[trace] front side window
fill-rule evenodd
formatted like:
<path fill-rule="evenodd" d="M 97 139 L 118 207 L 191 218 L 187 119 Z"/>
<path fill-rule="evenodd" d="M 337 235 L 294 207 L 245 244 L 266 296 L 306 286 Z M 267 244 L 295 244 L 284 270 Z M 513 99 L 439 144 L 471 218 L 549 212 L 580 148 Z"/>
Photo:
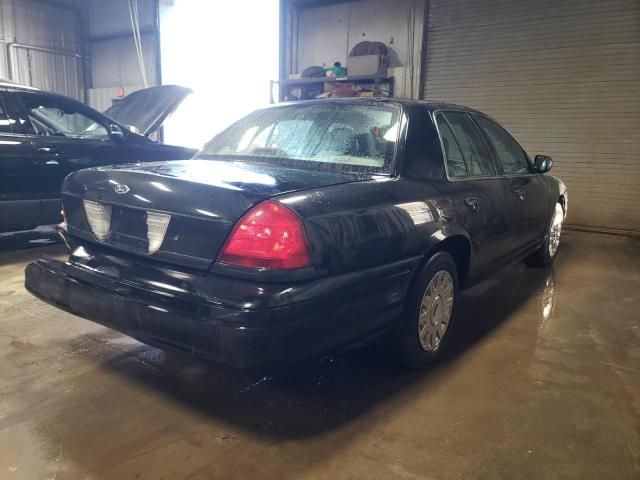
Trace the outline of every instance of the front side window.
<path fill-rule="evenodd" d="M 515 139 L 503 128 L 494 122 L 485 117 L 475 115 L 475 119 L 493 147 L 499 160 L 501 163 L 505 174 L 526 174 L 530 173 L 529 163 L 525 152 Z"/>
<path fill-rule="evenodd" d="M 322 104 L 296 105 L 259 110 L 242 119 L 208 142 L 197 158 L 216 158 L 253 160 L 313 169 L 325 169 L 391 173 L 399 131 L 400 110 L 396 108 L 362 105 L 327 103 Z"/>
<path fill-rule="evenodd" d="M 462 169 L 459 158 L 462 158 L 468 176 L 496 176 L 495 166 L 485 142 L 476 127 L 466 114 L 461 112 L 446 112 L 437 114 L 438 127 L 443 140 L 448 171 L 450 177 L 462 176 Z M 452 142 L 449 137 L 453 137 L 457 148 L 451 149 Z"/>
<path fill-rule="evenodd" d="M 26 93 L 19 95 L 26 109 L 29 121 L 33 130 L 37 135 L 48 136 L 57 136 L 77 138 L 104 139 L 109 137 L 108 133 L 106 128 L 82 112 L 80 108 L 72 102 L 67 102 L 63 100 L 42 95 Z"/>

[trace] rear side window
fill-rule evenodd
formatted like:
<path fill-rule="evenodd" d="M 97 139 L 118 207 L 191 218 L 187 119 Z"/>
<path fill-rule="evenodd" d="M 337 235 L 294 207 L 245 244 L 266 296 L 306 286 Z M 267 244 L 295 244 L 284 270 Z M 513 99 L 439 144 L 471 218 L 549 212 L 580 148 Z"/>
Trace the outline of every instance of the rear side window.
<path fill-rule="evenodd" d="M 470 119 L 465 113 L 453 112 L 446 112 L 445 116 L 459 143 L 470 176 L 492 176 L 497 174 L 488 147 L 476 127 Z"/>
<path fill-rule="evenodd" d="M 449 177 L 463 177 L 467 176 L 467 171 L 462 153 L 454 134 L 442 114 L 438 114 L 436 118 L 437 124 L 442 140 L 446 164 Z"/>
<path fill-rule="evenodd" d="M 482 116 L 473 116 L 493 147 L 500 162 L 501 162 L 505 174 L 525 174 L 530 173 L 529 164 L 525 152 L 515 139 L 503 128 L 494 122 Z"/>

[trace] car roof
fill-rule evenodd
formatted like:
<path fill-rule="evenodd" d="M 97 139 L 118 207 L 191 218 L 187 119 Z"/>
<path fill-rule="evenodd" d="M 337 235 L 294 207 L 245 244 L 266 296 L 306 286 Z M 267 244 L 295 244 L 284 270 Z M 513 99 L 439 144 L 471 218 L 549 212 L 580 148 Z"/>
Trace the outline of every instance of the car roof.
<path fill-rule="evenodd" d="M 476 113 L 484 115 L 483 113 L 470 107 L 453 103 L 442 101 L 423 100 L 396 98 L 376 97 L 348 97 L 346 98 L 338 98 L 316 99 L 300 101 L 284 102 L 272 105 L 269 108 L 293 105 L 321 104 L 332 103 L 336 104 L 367 105 L 381 106 L 386 105 L 403 108 L 415 106 L 425 108 L 430 111 L 441 110 L 452 110 L 465 111 L 471 113 Z"/>

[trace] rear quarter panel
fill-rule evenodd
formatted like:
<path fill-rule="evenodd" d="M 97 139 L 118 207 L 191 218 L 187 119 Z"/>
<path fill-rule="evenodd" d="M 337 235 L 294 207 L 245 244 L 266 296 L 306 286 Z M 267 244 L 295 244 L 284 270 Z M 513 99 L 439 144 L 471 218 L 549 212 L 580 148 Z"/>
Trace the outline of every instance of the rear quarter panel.
<path fill-rule="evenodd" d="M 388 264 L 402 260 L 414 258 L 418 261 L 441 240 L 452 234 L 466 234 L 455 224 L 455 206 L 428 182 L 403 178 L 382 177 L 375 180 L 329 187 L 281 196 L 277 198 L 300 214 L 304 220 L 309 243 L 311 260 L 328 274 L 338 274 Z"/>

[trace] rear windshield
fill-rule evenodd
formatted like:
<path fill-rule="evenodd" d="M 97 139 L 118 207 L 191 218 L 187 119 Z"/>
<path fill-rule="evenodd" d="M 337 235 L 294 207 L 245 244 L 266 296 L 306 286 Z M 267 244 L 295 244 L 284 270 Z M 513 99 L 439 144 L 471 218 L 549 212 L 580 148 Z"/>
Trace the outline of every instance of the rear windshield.
<path fill-rule="evenodd" d="M 338 105 L 328 102 L 324 104 L 292 105 L 259 110 L 237 122 L 207 143 L 196 158 L 215 158 L 220 157 L 256 160 L 310 169 L 391 173 L 399 131 L 400 109 L 384 107 L 361 105 Z"/>

